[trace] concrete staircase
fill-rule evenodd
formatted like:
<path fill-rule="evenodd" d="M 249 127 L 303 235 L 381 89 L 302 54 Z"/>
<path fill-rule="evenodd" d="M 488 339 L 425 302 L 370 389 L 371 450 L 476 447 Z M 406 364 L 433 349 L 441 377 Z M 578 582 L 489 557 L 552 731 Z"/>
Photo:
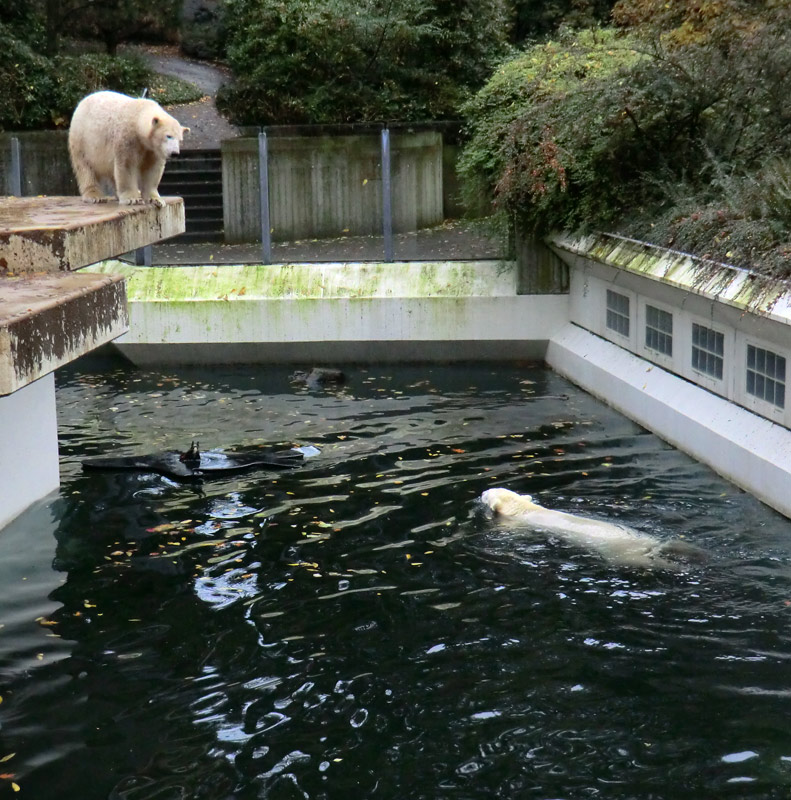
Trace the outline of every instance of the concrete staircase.
<path fill-rule="evenodd" d="M 174 195 L 183 197 L 186 216 L 186 231 L 171 242 L 223 242 L 223 207 L 221 151 L 217 149 L 188 149 L 169 160 L 159 187 L 160 195 Z"/>

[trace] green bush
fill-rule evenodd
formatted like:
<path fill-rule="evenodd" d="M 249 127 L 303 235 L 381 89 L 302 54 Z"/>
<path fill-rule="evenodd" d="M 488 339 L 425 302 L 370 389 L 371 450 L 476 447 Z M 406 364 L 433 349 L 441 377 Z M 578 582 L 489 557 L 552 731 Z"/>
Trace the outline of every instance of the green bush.
<path fill-rule="evenodd" d="M 470 137 L 461 162 L 468 193 L 485 192 L 499 210 L 538 235 L 558 229 L 608 229 L 645 237 L 657 243 L 744 263 L 762 250 L 770 254 L 774 271 L 782 270 L 774 256 L 790 250 L 787 233 L 789 220 L 788 176 L 775 165 L 791 161 L 791 109 L 787 102 L 787 77 L 791 72 L 791 44 L 787 39 L 789 15 L 778 10 L 769 20 L 739 37 L 730 35 L 669 47 L 641 44 L 633 37 L 619 41 L 613 32 L 586 32 L 534 48 L 502 66 L 468 106 Z"/>
<path fill-rule="evenodd" d="M 559 40 L 536 45 L 501 64 L 487 83 L 464 107 L 468 136 L 459 164 L 468 206 L 475 206 L 476 198 L 487 197 L 501 210 L 524 217 L 532 228 L 541 228 L 540 221 L 548 215 L 560 217 L 553 224 L 559 224 L 574 208 L 578 181 L 594 168 L 594 161 L 609 157 L 603 142 L 596 139 L 607 135 L 621 120 L 612 118 L 612 109 L 596 106 L 596 97 L 607 80 L 619 86 L 621 71 L 645 58 L 636 49 L 636 41 L 606 29 L 568 34 Z"/>
<path fill-rule="evenodd" d="M 157 74 L 151 77 L 149 88 L 148 97 L 164 106 L 191 103 L 202 99 L 205 95 L 202 89 L 194 84 L 174 76 Z"/>
<path fill-rule="evenodd" d="M 34 53 L 28 46 L 13 36 L 5 26 L 0 23 L 0 129 L 20 129 L 51 125 L 52 98 L 54 87 L 51 72 L 51 67 L 47 59 Z"/>
<path fill-rule="evenodd" d="M 185 54 L 194 58 L 205 60 L 218 60 L 224 58 L 226 33 L 224 17 L 220 13 L 205 7 L 201 7 L 192 19 L 183 19 L 181 27 L 181 49 Z"/>
<path fill-rule="evenodd" d="M 76 56 L 57 56 L 52 60 L 55 88 L 52 103 L 53 122 L 58 125 L 68 124 L 73 109 L 84 96 L 93 92 L 105 89 L 112 90 L 138 97 L 151 84 L 152 78 L 151 72 L 141 59 L 133 56 L 113 57 L 98 53 Z"/>
<path fill-rule="evenodd" d="M 228 61 L 234 72 L 234 82 L 221 92 L 217 105 L 236 122 L 244 124 L 301 123 L 330 123 L 395 119 L 399 120 L 438 119 L 456 115 L 467 88 L 479 86 L 494 59 L 506 50 L 504 0 L 313 0 L 283 0 L 275 4 L 266 0 L 227 0 L 226 7 Z"/>

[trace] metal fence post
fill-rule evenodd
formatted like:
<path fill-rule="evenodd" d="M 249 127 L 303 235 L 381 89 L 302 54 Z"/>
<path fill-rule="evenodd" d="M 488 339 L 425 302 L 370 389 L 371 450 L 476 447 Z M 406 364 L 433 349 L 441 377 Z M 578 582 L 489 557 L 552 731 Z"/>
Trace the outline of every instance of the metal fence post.
<path fill-rule="evenodd" d="M 152 266 L 152 245 L 146 245 L 146 246 L 139 248 L 134 251 L 134 266 Z"/>
<path fill-rule="evenodd" d="M 259 172 L 260 215 L 262 253 L 262 263 L 270 264 L 272 260 L 271 247 L 271 230 L 269 196 L 268 159 L 268 144 L 266 131 L 260 130 L 258 138 Z"/>
<path fill-rule="evenodd" d="M 382 207 L 383 221 L 384 255 L 385 262 L 393 262 L 394 256 L 392 214 L 391 179 L 391 164 L 390 133 L 386 126 L 381 132 Z"/>
<path fill-rule="evenodd" d="M 19 141 L 17 137 L 11 137 L 11 194 L 18 197 L 22 197 L 22 171 L 20 145 Z"/>

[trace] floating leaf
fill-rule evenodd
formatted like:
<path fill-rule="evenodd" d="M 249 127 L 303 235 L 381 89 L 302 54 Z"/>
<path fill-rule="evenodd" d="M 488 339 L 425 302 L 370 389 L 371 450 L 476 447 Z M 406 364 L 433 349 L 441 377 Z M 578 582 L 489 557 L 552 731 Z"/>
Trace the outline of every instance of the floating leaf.
<path fill-rule="evenodd" d="M 158 533 L 167 532 L 176 529 L 177 525 L 170 523 L 165 523 L 157 526 L 145 529 L 150 533 Z"/>

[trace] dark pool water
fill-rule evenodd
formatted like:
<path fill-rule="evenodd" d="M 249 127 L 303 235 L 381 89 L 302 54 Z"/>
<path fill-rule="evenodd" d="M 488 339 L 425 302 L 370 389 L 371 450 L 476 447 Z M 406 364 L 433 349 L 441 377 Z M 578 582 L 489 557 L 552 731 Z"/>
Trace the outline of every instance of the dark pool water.
<path fill-rule="evenodd" d="M 354 369 L 342 392 L 293 387 L 286 369 L 139 370 L 115 366 L 98 371 L 84 363 L 58 376 L 62 491 L 19 518 L 0 537 L 0 797 L 148 800 L 258 798 L 277 800 L 559 798 L 788 798 L 791 793 L 791 527 L 785 519 L 546 369 L 501 367 Z M 490 522 L 474 502 L 484 489 L 499 485 L 536 495 L 555 508 L 624 522 L 662 539 L 682 536 L 710 554 L 707 564 L 679 572 L 636 572 L 542 535 Z M 256 472 L 189 486 L 151 474 L 82 473 L 81 457 L 186 448 L 196 437 L 204 449 L 286 443 L 315 445 L 322 452 L 292 472 Z"/>

